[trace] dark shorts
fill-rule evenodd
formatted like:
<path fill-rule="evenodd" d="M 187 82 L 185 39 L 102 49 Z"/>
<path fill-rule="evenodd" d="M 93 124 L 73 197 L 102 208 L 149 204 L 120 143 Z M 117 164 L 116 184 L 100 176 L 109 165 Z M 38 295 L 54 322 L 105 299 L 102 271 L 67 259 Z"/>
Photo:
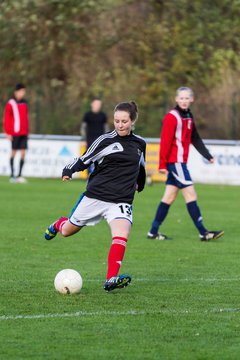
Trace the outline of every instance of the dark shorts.
<path fill-rule="evenodd" d="M 193 185 L 193 181 L 192 180 L 186 164 L 184 163 L 168 163 L 167 166 L 168 173 L 168 177 L 166 183 L 167 185 L 171 185 L 175 186 L 180 189 Z"/>
<path fill-rule="evenodd" d="M 13 136 L 12 141 L 12 149 L 15 150 L 27 149 L 27 145 L 28 137 L 27 135 L 23 135 L 21 136 Z"/>

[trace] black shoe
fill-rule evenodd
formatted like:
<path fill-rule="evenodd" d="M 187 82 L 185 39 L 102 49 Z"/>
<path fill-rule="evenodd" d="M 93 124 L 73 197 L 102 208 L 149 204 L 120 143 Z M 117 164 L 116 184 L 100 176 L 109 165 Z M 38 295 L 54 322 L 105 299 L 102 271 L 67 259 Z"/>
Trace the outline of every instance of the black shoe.
<path fill-rule="evenodd" d="M 119 275 L 121 276 L 116 276 L 111 278 L 105 282 L 104 286 L 104 290 L 108 292 L 118 288 L 118 289 L 123 288 L 129 285 L 131 281 L 131 276 L 127 275 Z"/>
<path fill-rule="evenodd" d="M 199 235 L 201 241 L 207 241 L 214 240 L 220 237 L 224 234 L 224 231 L 222 230 L 220 231 L 208 231 L 203 235 Z"/>
<path fill-rule="evenodd" d="M 154 234 L 153 234 L 150 232 L 148 232 L 147 237 L 148 239 L 157 240 L 171 240 L 171 238 L 166 235 L 160 233 Z"/>

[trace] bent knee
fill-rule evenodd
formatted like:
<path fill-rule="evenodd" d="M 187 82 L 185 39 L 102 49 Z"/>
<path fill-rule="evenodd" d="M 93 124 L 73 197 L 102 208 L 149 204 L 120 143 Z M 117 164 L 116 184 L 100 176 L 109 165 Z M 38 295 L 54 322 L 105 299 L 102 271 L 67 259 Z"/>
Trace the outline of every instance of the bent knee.
<path fill-rule="evenodd" d="M 62 229 L 61 230 L 61 235 L 64 237 L 68 237 L 75 234 L 81 230 L 83 228 L 81 227 L 76 227 L 72 225 L 71 226 L 63 225 Z"/>
<path fill-rule="evenodd" d="M 67 237 L 71 235 L 69 232 L 63 229 L 62 228 L 61 234 L 63 237 Z"/>

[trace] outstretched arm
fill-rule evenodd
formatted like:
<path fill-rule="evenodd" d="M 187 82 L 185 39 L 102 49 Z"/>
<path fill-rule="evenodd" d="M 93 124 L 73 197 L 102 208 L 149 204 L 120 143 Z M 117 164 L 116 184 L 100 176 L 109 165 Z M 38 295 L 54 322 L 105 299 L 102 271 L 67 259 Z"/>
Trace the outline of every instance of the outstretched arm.
<path fill-rule="evenodd" d="M 111 146 L 107 146 L 106 142 L 103 136 L 100 136 L 100 137 L 96 139 L 90 147 L 81 157 L 77 158 L 76 158 L 69 164 L 65 166 L 62 173 L 62 177 L 63 181 L 65 181 L 71 179 L 73 173 L 77 172 L 82 171 L 88 168 L 92 163 L 100 161 L 105 156 L 111 153 L 112 149 L 112 147 Z"/>
<path fill-rule="evenodd" d="M 82 158 L 75 158 L 71 163 L 65 166 L 62 172 L 62 179 L 63 181 L 67 181 L 71 179 L 73 173 L 85 170 L 90 165 L 85 165 L 81 159 Z"/>

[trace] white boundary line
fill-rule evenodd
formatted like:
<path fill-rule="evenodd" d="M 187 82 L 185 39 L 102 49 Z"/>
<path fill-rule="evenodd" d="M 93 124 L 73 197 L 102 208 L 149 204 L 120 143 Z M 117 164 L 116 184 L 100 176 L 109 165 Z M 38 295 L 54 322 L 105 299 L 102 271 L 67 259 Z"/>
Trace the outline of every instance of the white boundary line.
<path fill-rule="evenodd" d="M 0 321 L 8 320 L 31 319 L 71 318 L 76 317 L 108 316 L 136 316 L 147 315 L 170 314 L 194 314 L 201 313 L 205 314 L 216 313 L 227 313 L 240 312 L 240 308 L 222 308 L 217 309 L 211 309 L 202 311 L 192 310 L 161 309 L 156 311 L 152 311 L 130 310 L 126 312 L 108 311 L 98 311 L 94 312 L 88 311 L 80 311 L 73 313 L 56 313 L 28 315 L 27 314 L 17 315 L 0 315 Z M 162 278 L 148 279 L 150 278 L 134 278 L 134 281 L 139 282 L 176 282 L 216 282 L 224 282 L 239 281 L 240 278 L 184 278 L 180 279 Z M 95 279 L 86 279 L 85 282 L 101 282 L 101 280 Z"/>
<path fill-rule="evenodd" d="M 73 313 L 60 313 L 28 315 L 6 315 L 0 316 L 0 320 L 8 320 L 29 319 L 40 319 L 61 318 L 82 317 L 103 316 L 109 316 L 138 315 L 144 315 L 148 312 L 143 311 L 139 311 L 131 310 L 126 312 L 108 311 L 98 311 L 94 312 L 88 311 L 80 311 Z"/>
<path fill-rule="evenodd" d="M 131 310 L 125 312 L 109 311 L 98 311 L 94 312 L 88 311 L 80 311 L 73 313 L 56 313 L 28 315 L 4 315 L 0 316 L 0 321 L 12 320 L 33 319 L 33 320 L 40 319 L 44 319 L 61 318 L 59 319 L 68 318 L 72 318 L 100 316 L 136 316 L 168 314 L 179 315 L 198 314 L 202 314 L 227 313 L 240 312 L 240 308 L 214 308 L 207 310 L 202 311 L 194 310 L 187 310 L 165 309 L 160 309 L 155 311 L 151 311 Z"/>

